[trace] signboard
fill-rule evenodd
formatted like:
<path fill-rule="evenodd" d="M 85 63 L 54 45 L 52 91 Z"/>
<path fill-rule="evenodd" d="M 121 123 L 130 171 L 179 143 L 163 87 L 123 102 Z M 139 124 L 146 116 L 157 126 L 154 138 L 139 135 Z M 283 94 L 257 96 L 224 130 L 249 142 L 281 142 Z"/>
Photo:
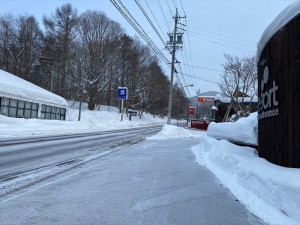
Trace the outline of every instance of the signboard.
<path fill-rule="evenodd" d="M 279 106 L 277 92 L 278 94 L 278 85 L 277 85 L 275 80 L 271 81 L 269 81 L 269 70 L 268 66 L 265 66 L 261 82 L 261 92 L 258 98 L 258 120 L 279 115 L 279 111 L 278 106 L 278 104 Z"/>
<path fill-rule="evenodd" d="M 191 128 L 201 129 L 203 130 L 207 130 L 209 123 L 207 121 L 203 120 L 191 120 Z"/>
<path fill-rule="evenodd" d="M 189 110 L 189 114 L 193 115 L 196 114 L 196 110 L 195 107 L 190 107 Z"/>
<path fill-rule="evenodd" d="M 201 103 L 213 103 L 214 102 L 214 98 L 212 97 L 198 97 L 198 102 Z"/>
<path fill-rule="evenodd" d="M 118 87 L 118 100 L 127 100 L 128 98 L 128 88 L 126 87 Z"/>

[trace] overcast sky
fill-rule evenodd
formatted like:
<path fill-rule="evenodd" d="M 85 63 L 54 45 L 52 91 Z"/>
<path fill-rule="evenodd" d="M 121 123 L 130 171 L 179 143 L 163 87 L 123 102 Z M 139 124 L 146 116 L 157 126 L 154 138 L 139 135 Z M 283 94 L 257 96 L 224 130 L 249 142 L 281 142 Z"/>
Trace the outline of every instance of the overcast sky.
<path fill-rule="evenodd" d="M 194 87 L 185 88 L 188 97 L 196 95 L 197 89 L 202 92 L 211 91 L 219 91 L 217 84 L 220 80 L 220 75 L 224 61 L 224 52 L 234 56 L 245 57 L 254 56 L 256 51 L 256 45 L 265 29 L 284 8 L 297 0 L 138 0 L 164 40 L 167 41 L 168 37 L 167 33 L 173 31 L 174 25 L 173 15 L 177 6 L 180 17 L 187 16 L 179 21 L 186 25 L 183 37 L 184 42 L 183 49 L 176 52 L 176 59 L 182 63 L 176 65 L 176 70 L 183 73 L 175 77 L 174 82 L 179 78 L 183 86 L 194 84 Z M 109 0 L 0 0 L 0 15 L 10 13 L 15 16 L 27 14 L 35 16 L 40 23 L 40 26 L 43 30 L 42 19 L 43 15 L 50 16 L 55 12 L 55 9 L 65 3 L 71 3 L 80 13 L 89 9 L 102 11 L 106 13 L 108 17 L 120 23 L 129 35 L 134 36 L 138 36 L 137 32 L 134 30 Z M 166 57 L 171 61 L 171 57 L 170 52 L 164 49 L 164 45 L 139 8 L 134 0 L 121 0 L 128 9 L 132 15 Z M 161 63 L 167 76 L 170 76 L 170 69 L 163 61 Z"/>

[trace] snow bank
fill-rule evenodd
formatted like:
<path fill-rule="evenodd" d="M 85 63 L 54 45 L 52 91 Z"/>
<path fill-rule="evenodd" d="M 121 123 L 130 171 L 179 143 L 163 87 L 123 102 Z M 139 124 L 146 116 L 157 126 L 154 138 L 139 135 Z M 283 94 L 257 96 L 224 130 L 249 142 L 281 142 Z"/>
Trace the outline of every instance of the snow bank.
<path fill-rule="evenodd" d="M 261 54 L 261 53 L 264 48 L 273 35 L 285 25 L 290 22 L 293 18 L 300 14 L 300 1 L 296 1 L 296 2 L 292 4 L 283 10 L 274 20 L 266 29 L 263 33 L 259 41 L 257 47 L 256 60 L 257 64 Z"/>
<path fill-rule="evenodd" d="M 116 107 L 112 107 L 100 106 L 101 111 L 97 110 L 92 111 L 85 109 L 82 110 L 81 117 L 81 121 L 78 121 L 78 109 L 71 108 L 68 110 L 67 121 L 53 120 L 11 118 L 0 115 L 0 138 L 25 137 L 39 135 L 46 135 L 67 134 L 85 132 L 91 132 L 96 131 L 118 129 L 136 127 L 151 124 L 161 124 L 166 122 L 166 119 L 156 118 L 149 114 L 143 114 L 141 119 L 137 116 L 132 117 L 130 122 L 125 113 L 122 122 L 120 120 L 121 117 Z"/>
<path fill-rule="evenodd" d="M 176 125 L 171 125 L 165 124 L 162 129 L 159 133 L 153 136 L 147 138 L 147 139 L 152 140 L 170 139 L 175 138 L 188 138 L 201 137 L 203 133 L 207 133 L 206 132 L 200 131 L 196 130 L 198 131 L 189 130 L 181 127 L 174 126 Z"/>
<path fill-rule="evenodd" d="M 67 101 L 63 98 L 44 89 L 27 81 L 20 78 L 14 75 L 2 70 L 0 70 L 0 95 L 13 98 L 19 99 L 36 102 L 36 103 L 40 103 L 52 104 L 54 105 L 67 107 L 68 106 Z"/>
<path fill-rule="evenodd" d="M 227 97 L 225 97 L 219 94 L 216 95 L 214 100 L 216 101 L 217 100 L 223 103 L 230 103 L 232 99 L 233 98 Z M 257 96 L 252 96 L 254 97 L 247 97 L 241 98 L 243 97 L 238 97 L 237 100 L 239 102 L 257 102 L 258 100 Z"/>
<path fill-rule="evenodd" d="M 263 159 L 258 157 L 255 149 L 247 147 L 242 147 L 232 144 L 225 140 L 219 141 L 205 135 L 200 140 L 200 144 L 191 148 L 196 156 L 196 161 L 201 165 L 205 166 L 212 171 L 221 182 L 254 214 L 266 222 L 273 225 L 300 225 L 300 169 L 286 168 L 274 165 Z"/>
<path fill-rule="evenodd" d="M 244 144 L 256 146 L 258 145 L 257 132 L 258 123 L 257 116 L 257 112 L 253 113 L 251 113 L 248 117 L 244 118 L 241 118 L 235 122 L 231 122 L 219 123 L 211 122 L 208 127 L 207 134 L 208 136 L 213 137 L 217 139 L 223 139 L 227 140 L 231 142 Z"/>

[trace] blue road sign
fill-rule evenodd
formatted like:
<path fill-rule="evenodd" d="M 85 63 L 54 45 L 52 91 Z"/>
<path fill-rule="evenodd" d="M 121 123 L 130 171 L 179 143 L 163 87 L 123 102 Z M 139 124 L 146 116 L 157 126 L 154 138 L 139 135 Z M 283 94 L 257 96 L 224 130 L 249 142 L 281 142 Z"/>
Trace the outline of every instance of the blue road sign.
<path fill-rule="evenodd" d="M 126 87 L 118 87 L 118 100 L 127 100 L 128 98 L 128 88 Z"/>

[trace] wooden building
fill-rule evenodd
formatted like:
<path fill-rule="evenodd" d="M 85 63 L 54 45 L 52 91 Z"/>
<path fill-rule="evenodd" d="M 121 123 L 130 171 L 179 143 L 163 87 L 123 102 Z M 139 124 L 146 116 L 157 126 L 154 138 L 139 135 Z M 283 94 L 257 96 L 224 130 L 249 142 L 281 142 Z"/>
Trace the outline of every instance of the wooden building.
<path fill-rule="evenodd" d="M 259 156 L 266 158 L 270 162 L 283 166 L 296 168 L 300 168 L 300 160 L 299 135 L 300 123 L 299 118 L 300 86 L 300 28 L 300 2 L 298 1 L 284 10 L 269 26 L 264 32 L 258 45 L 257 57 L 258 75 L 258 143 L 259 147 L 258 150 Z"/>
<path fill-rule="evenodd" d="M 223 97 L 220 95 L 215 96 L 214 105 L 216 108 L 215 117 L 214 121 L 217 122 L 225 122 L 224 119 L 226 117 L 226 113 L 228 113 L 227 119 L 228 118 L 229 120 L 231 116 L 239 111 L 239 106 L 242 110 L 246 110 L 251 113 L 252 112 L 256 112 L 257 110 L 257 97 L 241 96 L 239 97 L 237 94 L 236 98 L 232 99 L 228 97 Z"/>

